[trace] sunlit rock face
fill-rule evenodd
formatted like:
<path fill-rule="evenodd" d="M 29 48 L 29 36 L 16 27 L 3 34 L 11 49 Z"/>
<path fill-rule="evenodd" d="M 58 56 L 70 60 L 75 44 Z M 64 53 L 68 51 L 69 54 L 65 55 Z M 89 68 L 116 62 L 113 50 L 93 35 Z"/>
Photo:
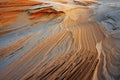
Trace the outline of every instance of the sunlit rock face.
<path fill-rule="evenodd" d="M 30 0 L 1 0 L 0 3 L 0 80 L 120 80 L 120 8 L 118 4 L 120 1 L 111 1 L 106 3 L 107 0 L 97 0 L 99 1 L 91 0 Z"/>

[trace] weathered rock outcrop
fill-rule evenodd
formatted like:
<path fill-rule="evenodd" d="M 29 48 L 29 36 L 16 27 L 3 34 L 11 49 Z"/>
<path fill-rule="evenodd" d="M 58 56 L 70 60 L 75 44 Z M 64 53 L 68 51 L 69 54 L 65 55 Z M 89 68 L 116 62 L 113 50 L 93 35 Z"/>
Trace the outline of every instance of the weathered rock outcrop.
<path fill-rule="evenodd" d="M 21 0 L 8 1 L 6 0 L 1 0 L 0 3 L 0 80 L 119 80 L 120 78 L 120 34 L 120 14 L 119 16 L 120 11 L 118 6 L 116 6 L 100 3 L 96 1 L 72 1 L 66 0 L 62 1 L 58 0 L 53 0 L 45 1 L 41 0 L 38 2 L 26 0 L 27 1 Z"/>

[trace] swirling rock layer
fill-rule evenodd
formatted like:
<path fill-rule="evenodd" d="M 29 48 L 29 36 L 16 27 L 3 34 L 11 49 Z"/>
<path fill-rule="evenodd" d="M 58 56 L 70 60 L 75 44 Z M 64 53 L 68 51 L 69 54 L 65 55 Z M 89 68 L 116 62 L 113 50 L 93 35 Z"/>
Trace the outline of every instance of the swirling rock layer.
<path fill-rule="evenodd" d="M 112 6 L 94 1 L 65 1 L 61 1 L 57 0 L 53 1 L 41 1 L 37 2 L 33 1 L 16 0 L 12 1 L 0 1 L 0 80 L 120 80 L 120 58 L 119 53 L 120 55 L 119 27 L 120 17 L 119 12 L 119 7 Z M 104 6 L 104 11 L 103 9 Z"/>

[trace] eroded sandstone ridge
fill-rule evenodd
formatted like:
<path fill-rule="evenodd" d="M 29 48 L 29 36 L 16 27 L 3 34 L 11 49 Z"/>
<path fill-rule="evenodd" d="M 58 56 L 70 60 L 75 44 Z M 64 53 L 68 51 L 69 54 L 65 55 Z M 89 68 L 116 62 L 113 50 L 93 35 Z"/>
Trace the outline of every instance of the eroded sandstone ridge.
<path fill-rule="evenodd" d="M 118 5 L 120 1 L 112 1 L 106 4 L 106 0 L 97 0 L 99 1 L 91 0 L 35 0 L 0 0 L 0 80 L 120 80 L 120 6 Z"/>

